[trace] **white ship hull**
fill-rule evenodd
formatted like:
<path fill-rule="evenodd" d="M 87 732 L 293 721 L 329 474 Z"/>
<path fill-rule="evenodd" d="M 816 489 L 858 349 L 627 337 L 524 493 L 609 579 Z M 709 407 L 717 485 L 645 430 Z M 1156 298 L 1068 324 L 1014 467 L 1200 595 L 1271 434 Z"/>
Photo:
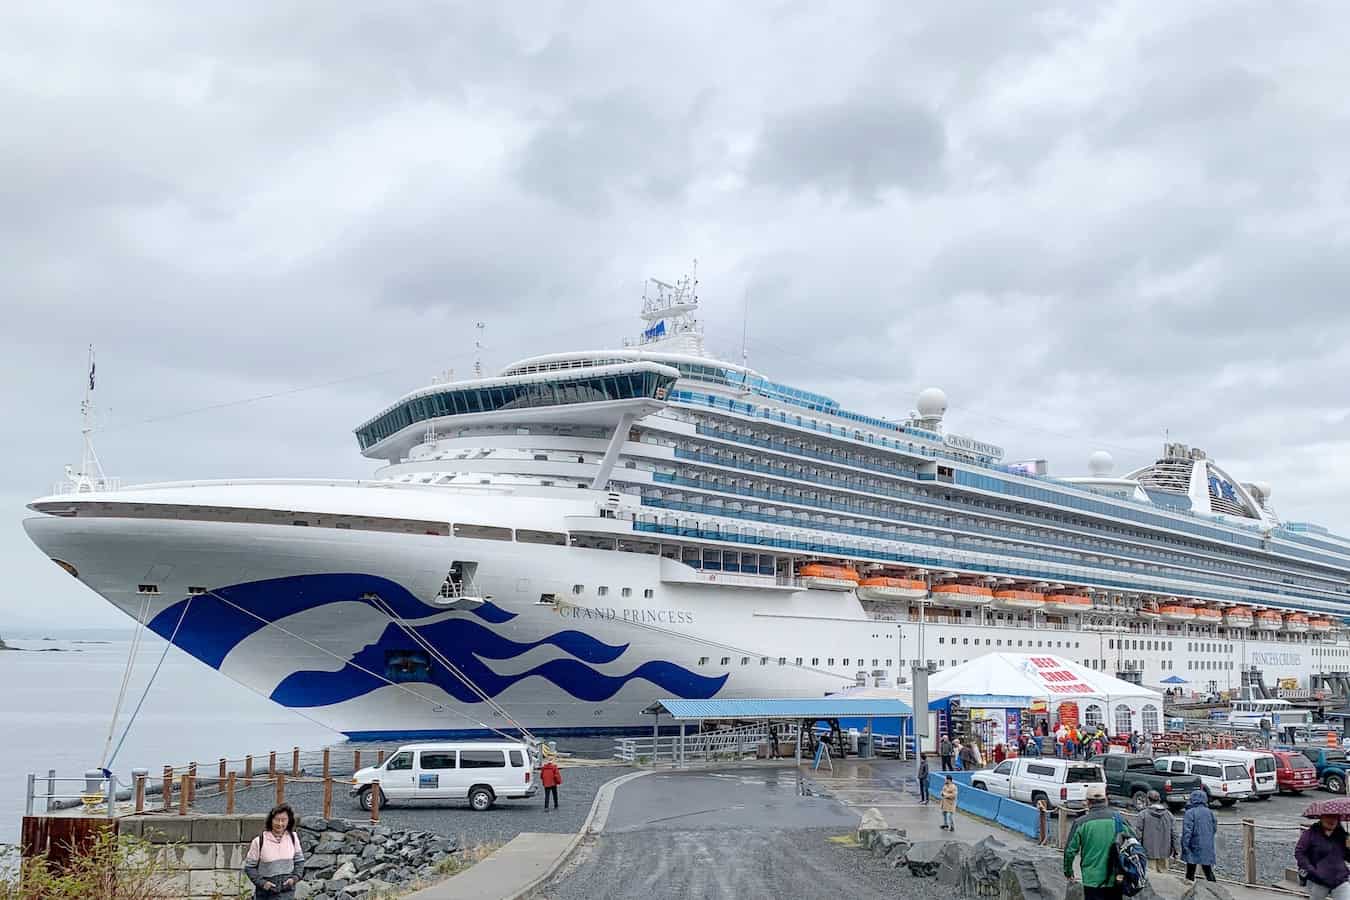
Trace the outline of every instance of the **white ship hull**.
<path fill-rule="evenodd" d="M 600 733 L 651 728 L 643 710 L 659 697 L 816 697 L 855 683 L 860 673 L 894 684 L 919 655 L 920 626 L 899 602 L 894 620 L 866 614 L 853 593 L 777 586 L 772 578 L 713 576 L 658 556 L 425 535 L 246 524 L 42 516 L 24 521 L 31 538 L 50 556 L 75 566 L 83 581 L 133 618 L 147 608 L 150 627 L 222 674 L 288 708 L 355 738 L 472 734 L 519 724 L 539 733 Z M 952 622 L 927 621 L 923 628 L 924 655 L 946 668 L 995 651 L 1051 652 L 1107 669 L 1138 666 L 1146 685 L 1173 674 L 1235 688 L 1241 667 L 1256 665 L 1268 679 L 1305 676 L 1316 669 L 1306 645 L 1212 637 L 1221 654 L 1179 652 L 1199 638 L 1182 633 L 1101 635 L 1084 622 L 1070 628 L 1034 626 L 1022 611 Z M 476 562 L 478 591 L 492 599 L 474 609 L 443 609 L 434 600 L 449 559 Z M 384 602 L 507 712 L 497 711 L 423 652 L 369 596 Z M 512 518 L 526 501 L 445 493 L 469 518 Z M 430 669 L 390 685 L 378 677 L 411 660 Z M 1186 658 L 1212 660 L 1213 672 L 1163 667 L 1166 662 Z M 366 488 L 323 488 L 325 502 L 370 495 Z M 432 491 L 385 502 L 444 503 Z M 153 577 L 160 591 L 155 597 L 137 594 L 134 586 Z M 538 499 L 527 501 L 531 516 L 539 519 Z M 554 594 L 557 604 L 541 605 L 540 594 Z M 191 586 L 208 587 L 210 593 L 190 597 Z"/>

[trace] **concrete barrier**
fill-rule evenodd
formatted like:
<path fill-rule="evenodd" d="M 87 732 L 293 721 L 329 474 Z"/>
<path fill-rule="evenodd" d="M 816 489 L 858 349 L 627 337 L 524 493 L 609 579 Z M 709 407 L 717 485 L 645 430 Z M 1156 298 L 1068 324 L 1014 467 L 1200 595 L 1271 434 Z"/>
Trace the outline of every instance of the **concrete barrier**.
<path fill-rule="evenodd" d="M 1037 808 L 1025 803 L 1007 798 L 1000 798 L 1000 804 L 996 820 L 998 824 L 1032 838 L 1038 838 L 1040 834 L 1040 813 Z"/>
<path fill-rule="evenodd" d="M 997 820 L 1001 797 L 986 791 L 964 785 L 958 788 L 958 809 L 978 816 L 989 821 Z"/>

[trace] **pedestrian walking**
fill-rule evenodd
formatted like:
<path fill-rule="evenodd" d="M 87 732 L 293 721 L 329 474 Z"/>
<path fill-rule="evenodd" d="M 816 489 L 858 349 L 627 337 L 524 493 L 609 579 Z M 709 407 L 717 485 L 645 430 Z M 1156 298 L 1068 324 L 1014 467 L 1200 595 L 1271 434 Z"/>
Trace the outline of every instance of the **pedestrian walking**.
<path fill-rule="evenodd" d="M 942 737 L 939 748 L 939 753 L 943 771 L 950 771 L 953 766 L 953 756 L 954 748 L 953 743 L 949 735 L 945 734 Z"/>
<path fill-rule="evenodd" d="M 543 765 L 540 770 L 540 781 L 544 788 L 544 807 L 546 811 L 549 807 L 549 802 L 551 797 L 554 810 L 556 811 L 559 805 L 558 796 L 558 786 L 562 784 L 562 778 L 561 771 L 551 757 Z"/>
<path fill-rule="evenodd" d="M 975 750 L 972 744 L 962 743 L 960 747 L 957 758 L 958 768 L 964 771 L 973 771 L 978 768 L 978 761 Z"/>
<path fill-rule="evenodd" d="M 1003 743 L 996 743 L 993 753 L 993 761 L 995 765 L 1002 763 L 1007 757 Z"/>
<path fill-rule="evenodd" d="M 1186 881 L 1194 881 L 1198 865 L 1202 870 L 1207 881 L 1216 881 L 1212 868 L 1216 861 L 1215 837 L 1217 830 L 1217 821 L 1208 804 L 1208 798 L 1203 790 L 1195 789 L 1190 795 L 1184 815 L 1180 843 L 1181 861 L 1186 864 Z"/>
<path fill-rule="evenodd" d="M 920 799 L 920 803 L 924 805 L 928 804 L 930 799 L 928 782 L 929 776 L 929 767 L 926 754 L 920 753 L 916 778 L 917 777 Z"/>
<path fill-rule="evenodd" d="M 1140 736 L 1138 730 L 1131 732 L 1128 743 L 1131 754 L 1132 753 L 1137 753 L 1140 745 Z"/>
<path fill-rule="evenodd" d="M 305 857 L 295 830 L 297 822 L 292 806 L 283 803 L 276 806 L 268 813 L 262 833 L 252 840 L 246 853 L 243 870 L 245 875 L 254 886 L 254 900 L 294 900 L 296 887 L 303 875 Z"/>
<path fill-rule="evenodd" d="M 1169 859 L 1177 854 L 1177 839 L 1174 820 L 1168 807 L 1161 800 L 1161 796 L 1157 790 L 1150 790 L 1147 795 L 1148 805 L 1140 814 L 1140 840 L 1155 872 L 1163 873 L 1167 871 Z"/>
<path fill-rule="evenodd" d="M 1341 823 L 1339 815 L 1324 815 L 1306 829 L 1300 837 L 1295 850 L 1295 856 L 1301 877 L 1305 879 L 1311 900 L 1350 900 L 1350 877 L 1347 873 L 1346 863 L 1350 861 L 1350 848 L 1346 845 L 1350 837 Z"/>
<path fill-rule="evenodd" d="M 956 808 L 958 789 L 951 775 L 947 775 L 940 793 L 940 809 L 943 819 L 942 830 L 954 831 L 954 815 Z"/>
<path fill-rule="evenodd" d="M 1121 900 L 1122 888 L 1111 868 L 1117 834 L 1121 832 L 1134 833 L 1127 823 L 1108 806 L 1105 784 L 1090 783 L 1086 793 L 1091 808 L 1074 826 L 1063 855 L 1063 870 L 1065 876 L 1071 883 L 1074 879 L 1074 861 L 1078 858 L 1084 900 Z"/>

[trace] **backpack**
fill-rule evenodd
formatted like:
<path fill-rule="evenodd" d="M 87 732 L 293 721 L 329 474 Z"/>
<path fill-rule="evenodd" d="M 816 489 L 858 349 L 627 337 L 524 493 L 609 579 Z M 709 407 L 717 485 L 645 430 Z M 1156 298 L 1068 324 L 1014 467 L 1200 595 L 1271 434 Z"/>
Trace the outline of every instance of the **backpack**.
<path fill-rule="evenodd" d="M 1135 838 L 1125 831 L 1123 819 L 1118 814 L 1114 817 L 1116 834 L 1110 858 L 1112 870 L 1124 896 L 1133 896 L 1140 893 L 1148 884 L 1148 857 L 1141 843 Z"/>

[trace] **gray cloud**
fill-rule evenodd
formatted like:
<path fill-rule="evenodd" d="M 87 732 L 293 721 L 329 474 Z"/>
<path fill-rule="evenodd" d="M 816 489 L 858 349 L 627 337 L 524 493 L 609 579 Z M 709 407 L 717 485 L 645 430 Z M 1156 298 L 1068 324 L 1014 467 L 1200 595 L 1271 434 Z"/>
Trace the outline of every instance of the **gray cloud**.
<path fill-rule="evenodd" d="M 850 101 L 794 111 L 768 122 L 747 172 L 750 181 L 793 189 L 810 185 L 827 194 L 844 193 L 857 202 L 875 203 L 885 191 L 897 188 L 931 188 L 940 177 L 947 142 L 942 123 L 936 115 L 917 105 L 903 101 Z"/>
<path fill-rule="evenodd" d="M 15 427 L 0 433 L 7 465 L 1 480 L 0 558 L 13 589 L 0 611 L 50 596 L 52 616 L 109 617 L 28 545 L 18 525 L 24 501 L 44 491 L 78 450 L 77 415 L 87 342 L 100 346 L 100 403 L 112 412 L 98 442 L 109 469 L 131 480 L 257 475 L 367 475 L 374 467 L 356 453 L 351 427 L 445 368 L 470 371 L 474 321 L 485 321 L 489 369 L 531 353 L 617 343 L 634 332 L 642 277 L 676 275 L 699 258 L 709 345 L 738 359 L 747 297 L 749 362 L 773 378 L 829 394 L 869 414 L 904 416 L 921 386 L 941 384 L 952 398 L 951 427 L 1074 472 L 1098 445 L 1114 450 L 1122 470 L 1151 460 L 1165 432 L 1206 448 L 1238 477 L 1271 480 L 1283 514 L 1350 532 L 1348 334 L 1349 126 L 1339 88 L 1350 76 L 1350 19 L 1337 4 L 1192 4 L 1165 8 L 1047 1 L 1003 7 L 972 3 L 664 7 L 445 5 L 323 9 L 302 3 L 184 9 L 152 3 L 119 5 L 115 16 L 80 4 L 9 5 L 0 17 L 0 306 L 0 400 Z"/>

